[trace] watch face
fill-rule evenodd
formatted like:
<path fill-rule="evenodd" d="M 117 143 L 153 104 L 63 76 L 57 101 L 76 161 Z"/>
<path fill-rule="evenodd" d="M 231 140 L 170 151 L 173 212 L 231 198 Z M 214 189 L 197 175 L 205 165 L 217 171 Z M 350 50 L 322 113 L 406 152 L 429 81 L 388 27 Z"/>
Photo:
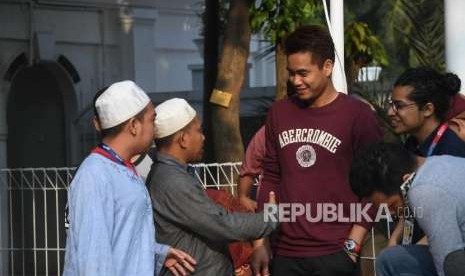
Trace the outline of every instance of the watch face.
<path fill-rule="evenodd" d="M 352 241 L 346 241 L 345 244 L 346 249 L 351 251 L 355 249 L 355 243 Z"/>

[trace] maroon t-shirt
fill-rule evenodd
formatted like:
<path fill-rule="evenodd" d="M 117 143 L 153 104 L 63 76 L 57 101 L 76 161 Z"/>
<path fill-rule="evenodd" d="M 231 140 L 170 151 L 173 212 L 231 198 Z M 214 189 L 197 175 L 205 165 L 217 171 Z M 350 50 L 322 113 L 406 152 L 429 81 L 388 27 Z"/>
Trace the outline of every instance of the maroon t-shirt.
<path fill-rule="evenodd" d="M 453 96 L 451 100 L 450 105 L 445 117 L 446 117 L 447 120 L 449 120 L 455 117 L 461 113 L 465 111 L 465 97 L 459 94 L 458 94 L 454 96 Z"/>
<path fill-rule="evenodd" d="M 264 176 L 258 201 L 260 207 L 268 201 L 268 195 L 270 191 L 275 191 L 280 203 L 293 203 L 310 204 L 312 219 L 317 217 L 317 203 L 323 203 L 344 204 L 343 212 L 347 218 L 350 214 L 350 203 L 357 203 L 358 199 L 351 190 L 349 182 L 349 170 L 354 153 L 361 147 L 369 143 L 382 139 L 382 133 L 374 113 L 366 104 L 339 92 L 338 97 L 328 105 L 318 108 L 299 107 L 296 99 L 285 99 L 274 104 L 269 112 L 266 124 L 266 153 L 263 165 Z M 278 237 L 274 246 L 276 255 L 296 257 L 312 257 L 330 254 L 342 250 L 343 242 L 348 236 L 353 224 L 349 222 L 309 222 L 304 215 L 297 217 L 295 222 L 281 223 Z M 362 222 L 360 224 L 368 228 L 371 224 Z"/>

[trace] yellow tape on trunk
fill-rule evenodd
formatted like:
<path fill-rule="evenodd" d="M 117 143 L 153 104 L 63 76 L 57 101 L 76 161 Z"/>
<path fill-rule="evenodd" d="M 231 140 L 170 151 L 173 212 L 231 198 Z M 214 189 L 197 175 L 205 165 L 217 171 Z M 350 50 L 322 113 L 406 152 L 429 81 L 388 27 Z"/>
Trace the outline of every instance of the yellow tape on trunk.
<path fill-rule="evenodd" d="M 219 105 L 224 107 L 227 108 L 231 105 L 230 104 L 232 98 L 232 94 L 227 92 L 222 91 L 217 89 L 214 89 L 211 95 L 210 100 L 211 103 Z"/>

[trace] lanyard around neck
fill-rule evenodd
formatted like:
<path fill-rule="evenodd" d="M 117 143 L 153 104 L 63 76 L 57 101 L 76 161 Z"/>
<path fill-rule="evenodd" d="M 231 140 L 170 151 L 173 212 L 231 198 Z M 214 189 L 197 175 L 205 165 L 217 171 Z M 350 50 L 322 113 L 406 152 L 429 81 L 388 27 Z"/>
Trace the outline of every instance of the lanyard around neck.
<path fill-rule="evenodd" d="M 401 192 L 405 206 L 408 211 L 408 216 L 405 216 L 405 212 L 406 210 L 404 208 L 404 220 L 403 231 L 402 244 L 405 245 L 411 244 L 413 239 L 414 221 L 414 216 L 410 209 L 408 197 L 408 193 L 411 187 L 411 186 L 416 174 L 414 171 L 408 178 L 400 187 Z"/>
<path fill-rule="evenodd" d="M 139 175 L 138 174 L 134 166 L 128 161 L 126 161 L 120 156 L 112 149 L 108 146 L 103 143 L 100 143 L 92 152 L 92 153 L 96 153 L 102 155 L 107 158 L 115 162 L 128 168 L 132 171 L 137 175 Z"/>
<path fill-rule="evenodd" d="M 439 128 L 430 146 L 427 153 L 427 157 L 431 156 L 433 152 L 440 140 L 443 136 L 448 127 L 447 121 L 446 123 L 443 123 Z"/>

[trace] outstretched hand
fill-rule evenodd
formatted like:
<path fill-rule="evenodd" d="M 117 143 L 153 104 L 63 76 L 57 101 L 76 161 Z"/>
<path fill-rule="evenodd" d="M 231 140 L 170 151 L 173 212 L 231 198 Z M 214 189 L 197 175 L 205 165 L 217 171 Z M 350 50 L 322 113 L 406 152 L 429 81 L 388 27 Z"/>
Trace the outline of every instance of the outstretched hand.
<path fill-rule="evenodd" d="M 239 196 L 239 201 L 242 207 L 243 207 L 249 212 L 255 212 L 257 208 L 257 202 L 245 196 L 241 196 L 240 198 Z"/>
<path fill-rule="evenodd" d="M 196 263 L 195 259 L 188 254 L 181 250 L 172 248 L 168 252 L 168 254 L 165 261 L 164 266 L 167 267 L 174 276 L 185 276 L 189 274 L 194 272 L 194 266 L 198 263 Z"/>
<path fill-rule="evenodd" d="M 270 276 L 269 266 L 271 254 L 271 250 L 269 245 L 268 238 L 263 239 L 254 241 L 254 247 L 252 255 L 251 263 L 252 269 L 254 273 L 254 276 Z"/>

